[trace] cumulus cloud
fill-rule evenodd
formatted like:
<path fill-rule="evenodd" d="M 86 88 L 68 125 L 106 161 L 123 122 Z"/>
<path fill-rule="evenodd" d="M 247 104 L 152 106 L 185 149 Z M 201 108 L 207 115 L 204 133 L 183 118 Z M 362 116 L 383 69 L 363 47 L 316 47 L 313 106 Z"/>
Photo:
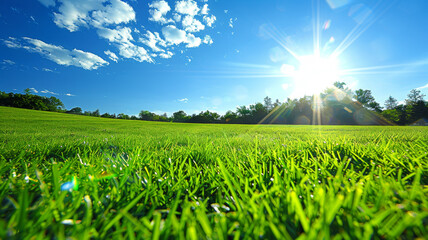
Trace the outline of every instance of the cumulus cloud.
<path fill-rule="evenodd" d="M 54 21 L 56 25 L 62 28 L 65 28 L 72 32 L 77 30 L 82 26 L 86 27 L 88 26 L 101 27 L 116 24 L 127 23 L 131 21 L 135 21 L 135 13 L 132 7 L 128 4 L 119 0 L 59 0 L 60 5 L 58 13 L 54 13 Z"/>
<path fill-rule="evenodd" d="M 196 37 L 192 34 L 190 33 L 186 33 L 186 31 L 177 28 L 173 25 L 170 25 L 165 27 L 161 30 L 165 38 L 168 43 L 177 45 L 183 43 L 187 43 L 186 47 L 188 48 L 192 48 L 197 47 L 201 44 L 202 40 L 198 37 Z"/>
<path fill-rule="evenodd" d="M 140 38 L 140 40 L 139 41 L 151 48 L 153 51 L 158 52 L 162 52 L 165 51 L 158 46 L 164 47 L 168 46 L 167 45 L 165 41 L 160 36 L 158 32 L 155 32 L 153 33 L 147 30 L 146 34 L 144 34 L 144 37 L 146 38 Z"/>
<path fill-rule="evenodd" d="M 188 48 L 192 48 L 197 47 L 201 44 L 202 40 L 198 37 L 196 37 L 192 34 L 188 33 L 187 35 L 186 42 L 187 43 L 186 47 Z"/>
<path fill-rule="evenodd" d="M 64 95 L 71 97 L 75 96 L 75 95 L 68 93 Z"/>
<path fill-rule="evenodd" d="M 173 55 L 173 53 L 168 51 L 165 53 L 163 53 L 159 54 L 159 57 L 166 59 L 171 58 Z"/>
<path fill-rule="evenodd" d="M 213 15 L 209 16 L 204 16 L 203 19 L 207 25 L 207 26 L 212 27 L 212 26 L 216 20 L 216 17 Z"/>
<path fill-rule="evenodd" d="M 186 41 L 186 32 L 182 30 L 177 28 L 173 25 L 169 25 L 162 28 L 162 33 L 164 37 L 169 43 L 176 44 L 176 45 L 182 43 Z"/>
<path fill-rule="evenodd" d="M 160 1 L 154 1 L 153 3 L 149 4 L 149 12 L 151 16 L 149 19 L 151 21 L 159 22 L 163 24 L 169 23 L 174 21 L 170 19 L 168 21 L 165 17 L 166 15 L 171 9 L 167 2 L 163 0 L 158 0 Z"/>
<path fill-rule="evenodd" d="M 109 50 L 103 52 L 110 58 L 108 59 L 110 59 L 115 62 L 118 62 L 118 58 L 119 59 L 116 54 L 112 52 Z"/>
<path fill-rule="evenodd" d="M 204 38 L 203 43 L 210 45 L 214 42 L 213 41 L 212 38 L 208 35 L 207 34 Z"/>
<path fill-rule="evenodd" d="M 174 13 L 173 14 L 173 18 L 176 22 L 180 22 L 182 17 L 181 16 L 180 14 Z"/>
<path fill-rule="evenodd" d="M 143 31 L 134 27 L 130 27 L 128 24 L 136 21 L 136 15 L 134 9 L 128 4 L 126 0 L 39 0 L 45 7 L 54 7 L 53 20 L 58 27 L 67 29 L 71 32 L 77 31 L 83 28 L 95 29 L 99 37 L 108 41 L 110 45 L 118 49 L 113 52 L 109 50 L 103 51 L 110 60 L 117 62 L 121 59 L 127 58 L 142 62 L 154 62 L 154 58 L 171 58 L 174 54 L 174 50 L 182 50 L 175 46 L 181 45 L 187 48 L 199 47 L 202 43 L 211 45 L 214 41 L 207 34 L 205 38 L 193 35 L 204 30 L 208 27 L 212 27 L 217 18 L 213 15 L 209 14 L 210 10 L 206 0 L 199 0 L 199 6 L 197 0 L 177 0 L 174 4 L 170 6 L 167 0 L 151 0 L 148 4 L 148 20 L 164 26 L 160 32 L 155 32 L 142 27 Z M 3 41 L 6 46 L 13 48 L 26 48 L 26 45 L 21 47 L 22 42 L 9 39 Z M 63 65 L 76 65 L 66 62 L 61 62 L 45 54 L 45 57 Z M 77 50 L 71 51 L 78 54 Z M 101 65 L 109 64 L 107 62 Z M 92 68 L 87 65 L 86 68 Z"/>
<path fill-rule="evenodd" d="M 185 30 L 185 31 L 190 32 L 198 32 L 205 29 L 205 27 L 200 21 L 196 19 L 192 16 L 190 15 L 186 15 L 183 19 L 182 24 Z"/>
<path fill-rule="evenodd" d="M 123 27 L 115 29 L 103 28 L 98 29 L 98 35 L 106 39 L 117 47 L 119 51 L 119 55 L 125 58 L 130 58 L 140 62 L 144 62 L 145 61 L 149 62 L 153 62 L 153 60 L 148 53 L 143 47 L 135 45 L 133 42 L 134 40 L 131 33 L 133 31 L 128 27 Z"/>
<path fill-rule="evenodd" d="M 49 72 L 53 72 L 53 70 L 47 68 L 43 68 L 42 71 Z"/>
<path fill-rule="evenodd" d="M 101 28 L 97 31 L 99 36 L 106 39 L 110 42 L 120 43 L 121 42 L 128 42 L 133 40 L 132 33 L 131 35 L 132 30 L 128 27 L 124 27 L 120 28 L 114 29 L 105 28 Z"/>
<path fill-rule="evenodd" d="M 209 11 L 208 4 L 204 4 L 203 9 L 202 7 L 201 14 L 203 15 L 207 15 Z"/>
<path fill-rule="evenodd" d="M 10 38 L 7 40 L 3 40 L 6 46 L 13 48 L 22 48 L 30 52 L 37 53 L 50 60 L 60 65 L 70 66 L 74 66 L 82 68 L 88 70 L 96 69 L 102 66 L 110 64 L 104 60 L 100 57 L 92 53 L 76 49 L 70 50 L 66 49 L 61 46 L 58 46 L 46 43 L 40 40 L 26 37 L 23 37 L 21 41 L 15 38 Z"/>
<path fill-rule="evenodd" d="M 184 0 L 176 2 L 175 11 L 181 14 L 194 16 L 198 14 L 199 10 L 200 10 L 195 1 L 191 0 Z"/>
<path fill-rule="evenodd" d="M 184 98 L 182 99 L 178 99 L 178 101 L 186 103 L 188 102 L 188 98 Z"/>

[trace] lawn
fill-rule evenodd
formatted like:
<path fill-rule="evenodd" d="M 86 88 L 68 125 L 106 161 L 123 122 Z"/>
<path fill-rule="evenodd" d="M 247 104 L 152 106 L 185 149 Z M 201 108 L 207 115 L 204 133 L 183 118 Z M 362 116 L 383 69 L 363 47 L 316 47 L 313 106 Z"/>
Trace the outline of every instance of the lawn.
<path fill-rule="evenodd" d="M 296 239 L 389 239 L 400 238 L 404 239 L 425 238 L 428 234 L 428 127 L 338 126 L 231 125 L 166 123 L 109 119 L 0 107 L 0 238 L 49 238 L 64 239 L 70 237 L 77 239 L 99 238 L 154 239 Z"/>

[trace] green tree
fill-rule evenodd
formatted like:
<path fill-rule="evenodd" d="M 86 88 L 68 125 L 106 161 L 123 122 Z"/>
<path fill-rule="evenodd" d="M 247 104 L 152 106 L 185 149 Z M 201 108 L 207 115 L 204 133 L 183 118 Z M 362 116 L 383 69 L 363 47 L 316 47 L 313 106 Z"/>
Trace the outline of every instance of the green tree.
<path fill-rule="evenodd" d="M 188 120 L 187 114 L 182 110 L 178 111 L 173 113 L 173 121 L 176 122 L 184 122 Z"/>
<path fill-rule="evenodd" d="M 391 110 L 397 107 L 398 105 L 398 103 L 396 99 L 391 96 L 389 96 L 389 97 L 385 102 L 385 106 L 386 110 Z"/>
<path fill-rule="evenodd" d="M 274 107 L 273 102 L 272 104 L 272 99 L 270 97 L 266 96 L 264 99 L 264 106 L 267 112 L 270 112 Z"/>
<path fill-rule="evenodd" d="M 66 112 L 72 114 L 76 114 L 81 115 L 82 113 L 82 109 L 80 107 L 77 107 L 73 108 Z"/>
<path fill-rule="evenodd" d="M 154 114 L 149 111 L 143 110 L 139 113 L 139 118 L 142 120 L 151 121 L 153 120 Z"/>
<path fill-rule="evenodd" d="M 337 88 L 342 90 L 346 88 L 345 87 L 346 83 L 344 82 L 342 82 L 336 81 L 333 85 Z"/>
<path fill-rule="evenodd" d="M 421 91 L 417 89 L 412 89 L 408 95 L 408 99 L 406 99 L 406 103 L 407 105 L 411 105 L 415 104 L 419 101 L 424 101 L 425 94 L 421 94 Z"/>
<path fill-rule="evenodd" d="M 371 110 L 378 111 L 376 112 L 381 112 L 381 108 L 379 104 L 379 103 L 376 102 L 371 92 L 371 90 L 367 90 L 359 89 L 355 91 L 355 96 L 356 100 L 360 103 L 365 107 Z"/>

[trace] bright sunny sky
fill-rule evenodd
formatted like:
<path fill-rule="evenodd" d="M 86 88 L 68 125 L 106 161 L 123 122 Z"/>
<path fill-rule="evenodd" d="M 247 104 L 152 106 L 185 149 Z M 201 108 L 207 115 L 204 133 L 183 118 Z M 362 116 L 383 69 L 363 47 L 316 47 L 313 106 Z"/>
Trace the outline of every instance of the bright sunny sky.
<path fill-rule="evenodd" d="M 299 97 L 313 92 L 330 84 L 332 80 L 344 81 L 352 89 L 370 89 L 381 106 L 390 94 L 400 101 L 404 100 L 411 89 L 418 88 L 428 96 L 428 0 L 422 0 L 193 0 L 166 1 L 160 0 L 20 0 L 2 0 L 0 6 L 0 91 L 22 93 L 24 88 L 31 88 L 34 93 L 45 96 L 55 96 L 62 100 L 68 110 L 78 106 L 85 110 L 136 115 L 142 110 L 147 110 L 160 114 L 165 112 L 169 115 L 179 110 L 192 114 L 205 110 L 215 111 L 221 114 L 228 110 L 235 110 L 238 105 L 247 105 L 262 101 L 265 96 L 283 101 L 290 97 Z"/>

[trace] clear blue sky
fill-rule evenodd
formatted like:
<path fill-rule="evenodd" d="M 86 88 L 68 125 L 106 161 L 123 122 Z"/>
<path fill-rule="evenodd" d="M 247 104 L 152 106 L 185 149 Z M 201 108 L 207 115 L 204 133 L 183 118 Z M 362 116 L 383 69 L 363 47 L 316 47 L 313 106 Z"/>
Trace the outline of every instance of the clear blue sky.
<path fill-rule="evenodd" d="M 261 101 L 266 95 L 283 100 L 296 94 L 299 84 L 280 69 L 284 66 L 298 67 L 295 58 L 287 49 L 299 56 L 314 54 L 314 45 L 319 47 L 321 56 L 328 56 L 334 52 L 338 53 L 337 62 L 341 80 L 345 81 L 353 89 L 370 89 L 378 102 L 382 104 L 390 94 L 402 102 L 410 90 L 417 87 L 428 96 L 428 1 L 424 0 L 313 0 L 191 0 L 171 1 L 153 0 L 144 1 L 128 0 L 2 0 L 0 10 L 0 90 L 8 92 L 20 92 L 27 87 L 41 95 L 56 96 L 62 100 L 68 109 L 78 106 L 85 110 L 115 113 L 137 114 L 142 110 L 170 114 L 181 109 L 190 114 L 209 109 L 223 114 L 227 110 L 235 110 L 237 105 L 246 105 Z M 317 25 L 319 30 L 319 44 L 313 44 L 317 37 Z"/>

